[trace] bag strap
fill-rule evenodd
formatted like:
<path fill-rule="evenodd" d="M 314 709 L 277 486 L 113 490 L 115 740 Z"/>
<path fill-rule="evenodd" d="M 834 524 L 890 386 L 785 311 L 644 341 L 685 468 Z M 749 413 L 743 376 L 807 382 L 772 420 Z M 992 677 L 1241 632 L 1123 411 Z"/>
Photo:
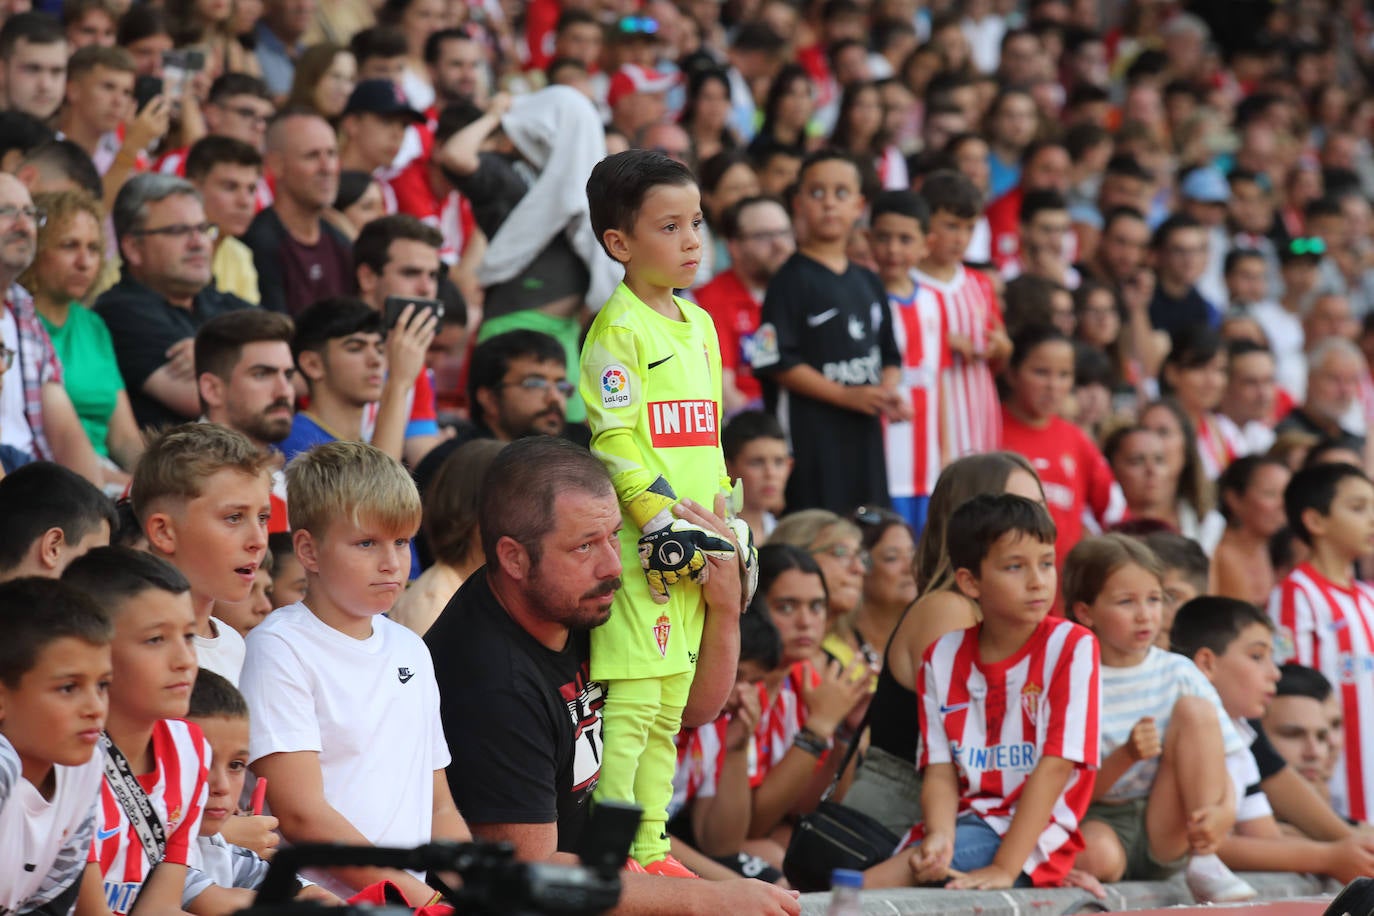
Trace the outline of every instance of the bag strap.
<path fill-rule="evenodd" d="M 115 746 L 107 734 L 102 734 L 102 744 L 104 753 L 103 768 L 106 781 L 121 807 L 129 818 L 150 864 L 155 865 L 162 861 L 167 842 L 165 828 L 157 814 L 147 794 L 133 773 L 125 755 Z"/>
<path fill-rule="evenodd" d="M 842 762 L 830 784 L 820 798 L 820 802 L 827 802 L 836 790 L 840 782 L 858 750 L 863 733 L 867 729 L 871 714 L 871 698 L 869 706 L 865 711 L 864 716 L 854 733 L 854 737 L 848 747 Z"/>

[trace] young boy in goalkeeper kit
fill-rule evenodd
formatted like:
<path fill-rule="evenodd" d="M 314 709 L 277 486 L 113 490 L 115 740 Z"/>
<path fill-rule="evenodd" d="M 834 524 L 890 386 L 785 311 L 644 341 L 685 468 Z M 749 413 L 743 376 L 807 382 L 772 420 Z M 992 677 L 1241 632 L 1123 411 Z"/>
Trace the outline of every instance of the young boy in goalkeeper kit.
<path fill-rule="evenodd" d="M 645 811 L 631 853 L 652 874 L 691 876 L 671 855 L 665 825 L 676 755 L 673 741 L 692 685 L 707 609 L 702 586 L 709 569 L 708 556 L 740 560 L 747 592 L 754 569 L 748 526 L 734 517 L 728 522 L 742 548 L 738 555 L 731 541 L 674 516 L 673 508 L 683 498 L 710 507 L 718 494 L 731 490 L 720 445 L 722 371 L 717 337 L 708 313 L 674 295 L 672 290 L 691 287 L 702 251 L 700 193 L 689 169 L 657 152 L 633 150 L 606 158 L 593 169 L 587 185 L 592 229 L 609 255 L 625 266 L 625 279 L 598 314 L 587 335 L 581 356 L 580 387 L 592 433 L 591 450 L 609 469 L 622 509 L 621 546 L 626 568 L 607 623 L 591 631 L 591 678 L 605 683 L 604 752 L 595 800 L 635 801 Z"/>

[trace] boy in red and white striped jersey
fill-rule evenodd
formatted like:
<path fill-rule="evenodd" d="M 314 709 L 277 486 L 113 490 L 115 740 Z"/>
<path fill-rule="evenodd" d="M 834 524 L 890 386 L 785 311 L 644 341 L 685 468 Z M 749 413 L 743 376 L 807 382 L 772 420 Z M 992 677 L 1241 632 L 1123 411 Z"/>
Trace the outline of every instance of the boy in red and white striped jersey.
<path fill-rule="evenodd" d="M 199 727 L 183 721 L 198 668 L 194 643 L 196 620 L 187 579 L 167 562 L 148 553 L 124 547 L 96 548 L 68 566 L 62 579 L 93 598 L 107 610 L 114 624 L 109 712 L 99 752 L 105 771 L 96 815 L 95 834 L 77 906 L 79 916 L 129 913 L 137 903 L 141 911 L 179 911 L 188 880 L 188 859 L 199 832 L 206 796 L 210 748 Z"/>
<path fill-rule="evenodd" d="M 911 402 L 910 420 L 886 419 L 884 432 L 889 492 L 894 507 L 918 535 L 924 527 L 929 498 L 943 465 L 941 431 L 940 381 L 942 368 L 950 363 L 942 310 L 932 291 L 925 292 L 913 273 L 926 251 L 925 234 L 930 222 L 930 210 L 922 196 L 910 191 L 886 191 L 874 198 L 869 242 L 887 295 L 895 337 L 901 356 L 899 394 Z"/>
<path fill-rule="evenodd" d="M 1308 561 L 1297 566 L 1274 591 L 1267 611 L 1276 625 L 1275 662 L 1293 661 L 1319 670 L 1335 685 L 1344 714 L 1345 747 L 1331 780 L 1332 802 L 1338 812 L 1362 823 L 1374 818 L 1374 751 L 1367 750 L 1367 735 L 1374 734 L 1374 587 L 1354 579 L 1354 561 L 1374 549 L 1374 486 L 1361 470 L 1348 464 L 1321 464 L 1302 470 L 1291 479 L 1284 496 L 1290 531 L 1312 550 Z"/>
<path fill-rule="evenodd" d="M 942 315 L 947 358 L 942 363 L 940 378 L 943 452 L 945 463 L 970 454 L 999 449 L 1001 409 L 991 367 L 1011 354 L 1011 343 L 1005 330 L 998 297 L 988 276 L 964 266 L 963 258 L 982 205 L 981 195 L 970 180 L 957 173 L 942 170 L 928 177 L 920 190 L 931 211 L 925 254 L 914 273 L 922 295 L 935 301 Z"/>
<path fill-rule="evenodd" d="M 918 686 L 924 823 L 912 828 L 895 857 L 867 871 L 865 887 L 944 883 L 953 889 L 1061 885 L 1083 843 L 1078 826 L 1090 802 L 1099 756 L 1099 658 L 1097 641 L 1086 627 L 1048 615 L 1056 595 L 1055 525 L 1043 507 L 1017 495 L 980 495 L 962 505 L 949 520 L 947 545 L 959 589 L 980 605 L 984 623 L 945 635 L 926 651 Z"/>

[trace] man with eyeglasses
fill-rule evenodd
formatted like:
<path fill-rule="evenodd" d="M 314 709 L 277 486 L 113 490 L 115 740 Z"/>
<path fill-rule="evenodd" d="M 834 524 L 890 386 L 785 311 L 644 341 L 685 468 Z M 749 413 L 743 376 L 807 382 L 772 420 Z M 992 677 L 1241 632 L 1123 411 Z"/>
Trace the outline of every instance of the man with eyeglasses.
<path fill-rule="evenodd" d="M 275 113 L 275 107 L 270 93 L 261 79 L 245 73 L 230 72 L 220 76 L 213 83 L 202 111 L 208 136 L 231 138 L 247 144 L 259 152 L 263 152 L 267 127 Z M 169 151 L 158 158 L 152 170 L 165 174 L 184 176 L 189 146 Z M 259 182 L 255 190 L 255 212 L 271 205 L 272 195 L 264 180 Z"/>
<path fill-rule="evenodd" d="M 521 329 L 499 334 L 478 345 L 472 352 L 468 364 L 468 398 L 470 422 L 459 424 L 453 437 L 436 446 L 416 467 L 415 476 L 422 493 L 445 459 L 464 443 L 477 439 L 490 438 L 505 442 L 538 435 L 563 436 L 586 446 L 590 436 L 585 426 L 565 422 L 566 404 L 575 387 L 568 380 L 563 345 L 551 336 L 537 331 Z"/>
<path fill-rule="evenodd" d="M 795 252 L 796 242 L 787 209 L 771 197 L 756 196 L 743 199 L 723 215 L 720 228 L 727 245 L 731 266 L 697 290 L 697 303 L 711 315 L 717 331 L 722 358 L 724 407 L 728 415 L 746 409 L 760 409 L 763 403 L 762 387 L 753 374 L 751 365 L 754 349 L 754 335 L 761 321 L 763 294 L 776 271 Z"/>
<path fill-rule="evenodd" d="M 4 308 L 0 312 L 0 375 L 4 375 L 0 396 L 0 442 L 41 460 L 56 461 L 100 486 L 103 482 L 98 459 L 64 387 L 62 368 L 50 339 L 36 313 L 31 295 L 17 284 L 18 277 L 29 267 L 35 257 L 37 228 L 43 219 L 23 184 L 13 176 L 0 173 L 0 289 L 5 290 Z"/>
<path fill-rule="evenodd" d="M 200 416 L 201 408 L 194 370 L 193 345 L 197 329 L 213 316 L 252 305 L 235 295 L 216 289 L 212 281 L 212 255 L 219 228 L 207 220 L 200 193 L 185 179 L 145 172 L 130 179 L 117 195 L 111 217 L 124 267 L 121 281 L 98 298 L 95 309 L 108 326 L 136 420 L 143 429 L 174 425 Z"/>

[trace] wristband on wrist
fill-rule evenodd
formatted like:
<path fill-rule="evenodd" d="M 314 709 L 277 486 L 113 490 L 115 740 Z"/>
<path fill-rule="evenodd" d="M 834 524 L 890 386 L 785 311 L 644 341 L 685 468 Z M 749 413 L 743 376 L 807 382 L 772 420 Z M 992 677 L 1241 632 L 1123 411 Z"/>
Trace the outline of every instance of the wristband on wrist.
<path fill-rule="evenodd" d="M 794 735 L 792 745 L 811 755 L 819 758 L 833 747 L 833 741 L 823 738 L 807 728 L 803 728 Z"/>

